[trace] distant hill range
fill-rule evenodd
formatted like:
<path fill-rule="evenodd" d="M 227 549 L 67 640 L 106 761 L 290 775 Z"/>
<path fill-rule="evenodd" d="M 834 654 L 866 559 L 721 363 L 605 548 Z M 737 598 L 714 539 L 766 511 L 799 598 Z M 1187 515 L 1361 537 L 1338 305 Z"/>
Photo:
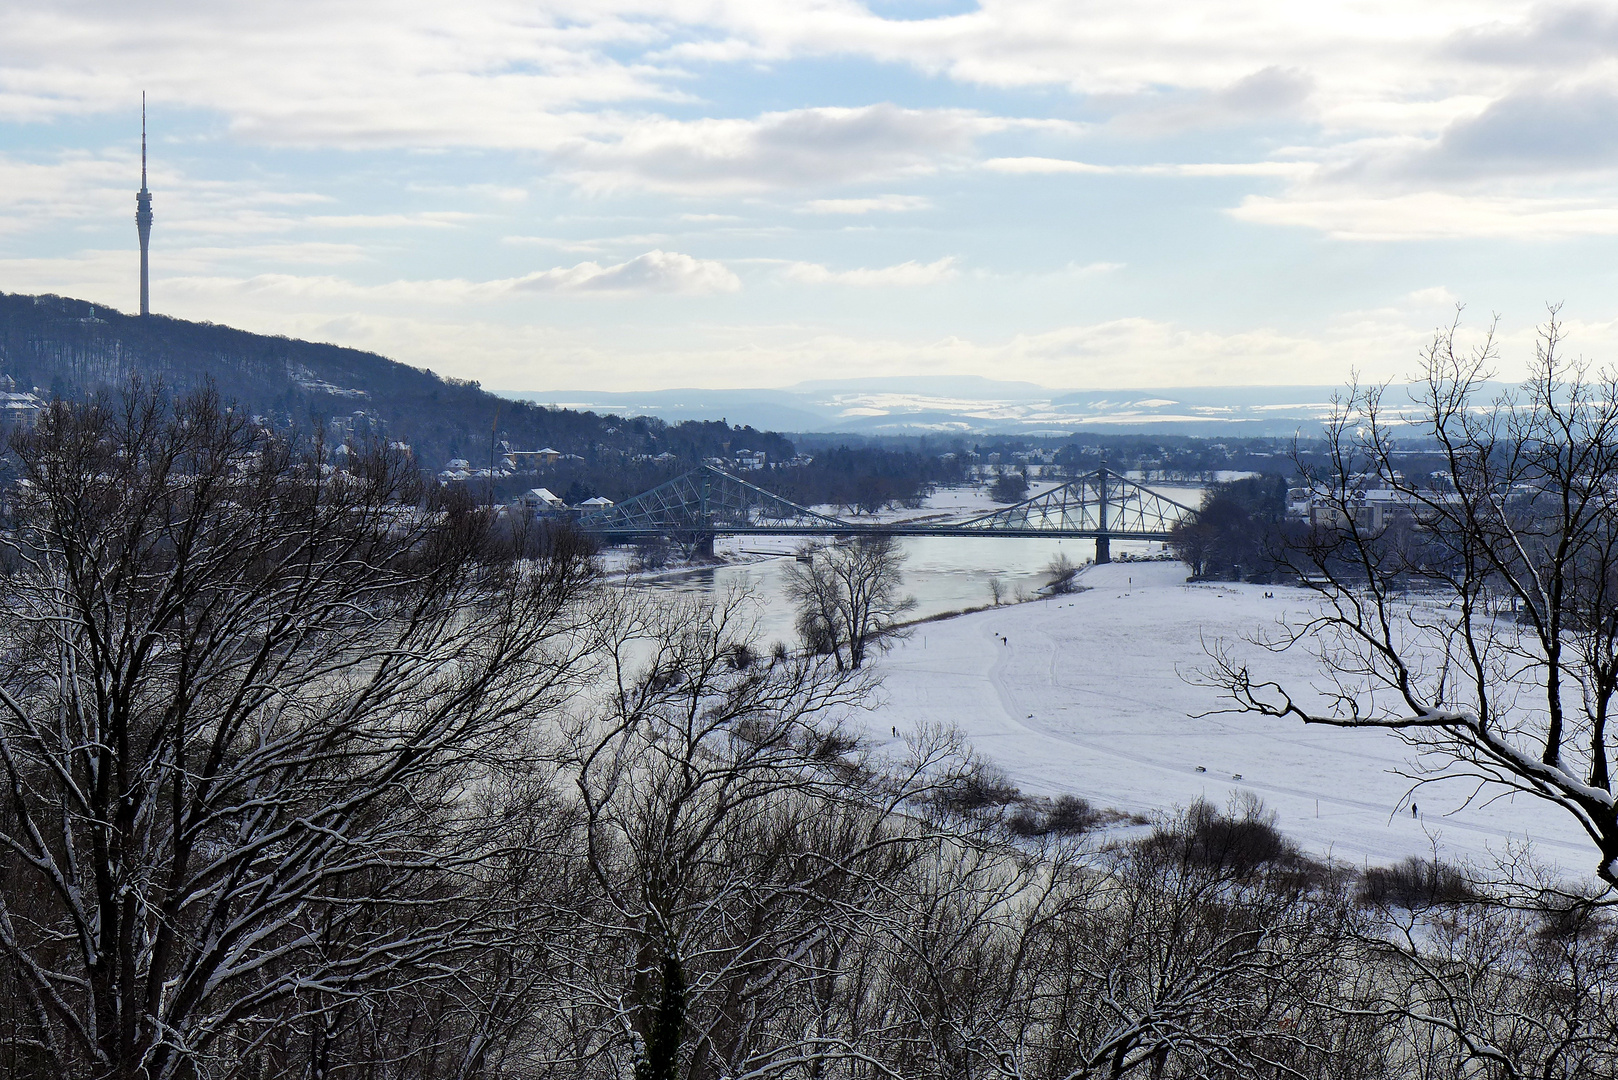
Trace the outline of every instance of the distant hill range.
<path fill-rule="evenodd" d="M 409 443 L 423 466 L 436 470 L 455 457 L 487 463 L 493 440 L 522 451 L 548 448 L 595 458 L 604 450 L 625 456 L 667 454 L 686 462 L 741 449 L 766 450 L 772 459 L 792 455 L 791 445 L 778 436 L 720 423 L 670 424 L 656 418 L 632 420 L 511 400 L 485 391 L 477 383 L 448 378 L 364 351 L 160 316 L 129 316 L 99 304 L 69 298 L 0 293 L 0 374 L 11 376 L 20 391 L 35 387 L 52 396 L 79 398 L 100 390 L 121 390 L 134 375 L 181 392 L 211 379 L 224 398 L 281 422 L 308 428 L 340 418 L 345 431 L 377 434 Z"/>
<path fill-rule="evenodd" d="M 974 377 L 910 377 L 807 382 L 780 389 L 680 389 L 630 393 L 595 391 L 508 391 L 509 396 L 571 408 L 622 411 L 657 416 L 670 421 L 723 416 L 731 420 L 788 432 L 837 432 L 868 435 L 989 434 L 1052 436 L 1081 431 L 1124 434 L 1135 432 L 1222 437 L 1316 435 L 1340 386 L 1261 386 L 1118 390 L 1057 390 L 1033 384 Z"/>

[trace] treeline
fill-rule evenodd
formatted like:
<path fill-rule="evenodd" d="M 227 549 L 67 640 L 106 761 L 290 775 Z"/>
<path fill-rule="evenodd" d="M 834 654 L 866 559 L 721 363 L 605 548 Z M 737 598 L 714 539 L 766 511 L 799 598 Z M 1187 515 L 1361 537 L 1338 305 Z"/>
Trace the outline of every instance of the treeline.
<path fill-rule="evenodd" d="M 1309 527 L 1302 522 L 1287 522 L 1287 477 L 1278 475 L 1263 475 L 1212 485 L 1205 490 L 1202 504 L 1191 516 L 1175 525 L 1169 546 L 1174 555 L 1189 566 L 1193 577 L 1268 582 L 1290 575 L 1285 548 Z"/>
<path fill-rule="evenodd" d="M 1076 798 L 1028 799 L 941 726 L 912 731 L 902 753 L 875 755 L 853 723 L 877 687 L 847 647 L 765 649 L 751 637 L 751 599 L 670 598 L 603 585 L 587 545 L 424 483 L 409 462 L 380 448 L 335 474 L 305 442 L 257 427 L 207 394 L 177 403 L 136 393 L 114 407 L 59 405 L 11 446 L 18 487 L 0 543 L 7 600 L 0 611 L 0 953 L 0 1071 L 30 1077 L 609 1080 L 963 1078 L 1612 1077 L 1618 1062 L 1618 936 L 1605 909 L 1574 890 L 1517 891 L 1508 903 L 1458 869 L 1420 861 L 1362 874 L 1305 857 L 1256 801 L 1194 806 L 1118 842 L 1096 833 L 1109 817 Z M 813 609 L 846 647 L 855 615 L 837 598 Z"/>
<path fill-rule="evenodd" d="M 161 316 L 133 317 L 106 306 L 69 298 L 0 293 L 0 374 L 10 375 L 23 390 L 36 386 L 51 396 L 80 401 L 98 391 L 119 392 L 133 376 L 180 394 L 208 383 L 227 399 L 283 428 L 309 431 L 361 409 L 381 422 L 389 439 L 409 442 L 420 465 L 434 472 L 455 457 L 486 467 L 499 440 L 528 451 L 550 446 L 609 466 L 620 459 L 668 452 L 687 464 L 740 449 L 766 450 L 775 461 L 792 457 L 791 442 L 778 435 L 716 422 L 671 424 L 649 417 L 621 418 L 504 399 L 483 390 L 478 383 L 444 377 L 358 349 L 251 333 L 225 326 Z"/>

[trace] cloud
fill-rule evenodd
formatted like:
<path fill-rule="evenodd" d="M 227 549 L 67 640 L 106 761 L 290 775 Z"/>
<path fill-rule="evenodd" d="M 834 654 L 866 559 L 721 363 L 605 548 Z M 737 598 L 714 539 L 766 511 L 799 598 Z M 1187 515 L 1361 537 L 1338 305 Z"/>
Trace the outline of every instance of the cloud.
<path fill-rule="evenodd" d="M 982 167 L 993 172 L 1015 175 L 1076 174 L 1205 177 L 1242 176 L 1263 177 L 1301 177 L 1315 172 L 1319 167 L 1313 162 L 1288 161 L 1181 163 L 1145 165 L 1104 165 L 1064 159 L 1041 157 L 1016 157 L 1012 158 L 993 158 L 982 162 Z"/>
<path fill-rule="evenodd" d="M 1459 298 L 1447 288 L 1443 286 L 1435 286 L 1409 292 L 1404 298 L 1408 303 L 1424 307 L 1438 305 L 1453 307 L 1459 302 Z"/>
<path fill-rule="evenodd" d="M 252 141 L 285 145 L 390 146 L 531 146 L 553 140 L 567 113 L 582 106 L 684 99 L 676 73 L 610 54 L 613 48 L 640 50 L 665 36 L 648 17 L 626 19 L 606 6 L 582 15 L 563 4 L 524 4 L 503 0 L 451 9 L 425 0 L 360 0 L 335 6 L 315 0 L 290 0 L 273 6 L 171 3 L 137 11 L 109 0 L 88 0 L 80 4 L 9 11 L 0 45 L 0 118 L 29 122 L 125 109 L 144 87 L 156 108 L 201 108 L 224 116 L 231 132 Z"/>
<path fill-rule="evenodd" d="M 1346 147 L 1318 177 L 1320 183 L 1399 192 L 1425 189 L 1482 190 L 1524 177 L 1568 182 L 1594 173 L 1612 173 L 1618 166 L 1618 90 L 1602 81 L 1571 85 L 1519 85 L 1446 124 L 1435 136 L 1364 140 L 1363 145 Z"/>
<path fill-rule="evenodd" d="M 1531 240 L 1554 240 L 1593 235 L 1618 235 L 1618 207 L 1611 199 L 1538 198 L 1429 192 L 1384 196 L 1346 192 L 1313 194 L 1305 192 L 1282 197 L 1248 196 L 1230 212 L 1235 219 L 1257 224 L 1308 228 L 1338 239 L 1362 241 L 1399 241 L 1466 238 L 1505 238 Z"/>
<path fill-rule="evenodd" d="M 1315 88 L 1315 79 L 1308 72 L 1271 64 L 1216 90 L 1174 95 L 1182 99 L 1148 104 L 1136 110 L 1125 112 L 1114 123 L 1123 130 L 1139 134 L 1159 134 L 1237 126 L 1300 114 Z"/>
<path fill-rule="evenodd" d="M 1429 153 L 1419 156 L 1414 166 L 1450 176 L 1476 177 L 1480 171 L 1497 176 L 1530 173 L 1559 173 L 1609 167 L 1618 162 L 1618 92 L 1604 84 L 1564 88 L 1533 88 L 1510 93 L 1492 102 L 1480 115 L 1450 125 Z"/>
<path fill-rule="evenodd" d="M 844 184 L 932 172 L 946 163 L 966 161 L 978 136 L 1007 128 L 1007 122 L 956 109 L 907 109 L 886 103 L 855 108 L 817 107 L 765 114 L 754 119 L 646 120 L 617 133 L 565 141 L 553 153 L 561 174 L 586 188 L 604 190 L 627 187 L 675 193 L 723 194 Z"/>
<path fill-rule="evenodd" d="M 605 267 L 593 262 L 584 262 L 572 267 L 538 271 L 511 281 L 509 287 L 515 292 L 625 294 L 668 293 L 695 295 L 735 292 L 741 288 L 741 281 L 722 262 L 698 259 L 685 254 L 654 250 L 622 263 Z"/>
<path fill-rule="evenodd" d="M 428 211 L 412 213 L 376 214 L 319 215 L 308 218 L 307 223 L 312 225 L 345 228 L 393 230 L 404 228 L 448 228 L 465 224 L 478 218 L 477 214 L 455 211 Z"/>
<path fill-rule="evenodd" d="M 222 294 L 268 296 L 317 304 L 364 302 L 381 305 L 450 305 L 499 303 L 527 294 L 555 294 L 610 297 L 629 297 L 665 294 L 696 296 L 736 292 L 742 284 L 723 263 L 656 249 L 622 263 L 605 266 L 592 262 L 532 272 L 518 277 L 480 281 L 461 279 L 403 279 L 371 285 L 334 276 L 266 273 L 236 279 L 225 275 L 181 274 L 161 279 L 162 290 L 174 295 L 197 297 Z"/>
<path fill-rule="evenodd" d="M 908 262 L 881 268 L 861 268 L 842 271 L 834 271 L 821 264 L 802 262 L 791 263 L 780 272 L 787 280 L 811 285 L 832 284 L 865 287 L 903 286 L 908 287 L 931 285 L 957 277 L 956 257 L 948 256 L 930 263 Z"/>
<path fill-rule="evenodd" d="M 993 172 L 1012 174 L 1088 174 L 1105 175 L 1118 171 L 1117 167 L 1056 158 L 1030 156 L 993 158 L 983 162 L 982 167 Z"/>
<path fill-rule="evenodd" d="M 608 386 L 630 389 L 690 385 L 694 377 L 713 387 L 752 387 L 795 383 L 806 370 L 826 379 L 876 375 L 992 373 L 1062 387 L 1144 387 L 1335 382 L 1356 367 L 1368 378 L 1406 377 L 1448 300 L 1431 289 L 1392 299 L 1384 308 L 1343 314 L 1307 329 L 1282 330 L 1255 319 L 1233 329 L 1146 317 L 1097 319 L 1023 333 L 836 330 L 797 322 L 727 324 L 709 320 L 685 333 L 670 333 L 666 323 L 640 324 L 629 318 L 589 321 L 527 317 L 515 322 L 500 316 L 526 295 L 512 290 L 513 278 L 491 281 L 405 281 L 367 287 L 333 277 L 195 275 L 154 281 L 158 309 L 167 314 L 372 349 L 406 362 L 509 387 Z M 125 250 L 52 260 L 0 259 L 0 278 L 38 281 L 52 291 L 130 308 L 135 300 L 134 264 Z M 1618 323 L 1570 324 L 1579 350 L 1596 356 L 1618 348 Z M 1532 326 L 1521 321 L 1505 327 L 1505 357 L 1510 361 L 1533 356 Z"/>
<path fill-rule="evenodd" d="M 872 213 L 912 212 L 931 208 L 932 202 L 924 196 L 889 194 L 879 196 L 860 198 L 818 199 L 809 201 L 802 209 L 806 213 L 860 215 Z"/>
<path fill-rule="evenodd" d="M 237 139 L 276 145 L 362 147 L 487 147 L 550 150 L 574 140 L 608 140 L 648 118 L 640 110 L 701 104 L 692 82 L 706 69 L 827 57 L 896 66 L 972 86 L 1052 88 L 1086 99 L 1091 111 L 1156 130 L 1178 130 L 1310 113 L 1329 125 L 1375 118 L 1380 131 L 1428 129 L 1433 97 L 1497 94 L 1496 62 L 1515 53 L 1529 69 L 1580 56 L 1610 55 L 1614 19 L 1599 6 L 1552 6 L 1524 19 L 1520 2 L 1431 3 L 1413 20 L 1407 2 L 1371 0 L 1348 7 L 1278 6 L 1268 0 L 1228 0 L 1217 5 L 1155 0 L 1108 6 L 1082 0 L 982 0 L 966 12 L 891 18 L 855 0 L 750 0 L 746 3 L 687 0 L 494 0 L 454 7 L 422 0 L 289 0 L 273 5 L 183 3 L 136 6 L 102 0 L 71 5 L 23 5 L 8 14 L 0 48 L 0 119 L 28 122 L 125 110 L 144 86 L 159 109 L 205 110 Z"/>
<path fill-rule="evenodd" d="M 1542 68 L 1553 66 L 1563 70 L 1610 58 L 1618 47 L 1618 12 L 1608 5 L 1586 4 L 1552 4 L 1536 7 L 1526 18 L 1511 22 L 1497 21 L 1458 30 L 1448 39 L 1446 51 L 1454 56 L 1471 61 L 1514 68 Z"/>

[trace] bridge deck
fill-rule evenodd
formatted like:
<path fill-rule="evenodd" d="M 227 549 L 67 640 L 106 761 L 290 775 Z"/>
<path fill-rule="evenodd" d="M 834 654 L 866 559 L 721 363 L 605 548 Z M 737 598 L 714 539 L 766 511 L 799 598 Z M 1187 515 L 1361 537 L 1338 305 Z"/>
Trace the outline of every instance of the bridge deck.
<path fill-rule="evenodd" d="M 716 523 L 703 527 L 691 526 L 676 530 L 665 528 L 602 528 L 585 530 L 613 537 L 635 538 L 666 535 L 671 531 L 721 535 L 845 536 L 852 535 L 881 535 L 907 537 L 1028 538 L 1061 538 L 1094 539 L 1104 537 L 1116 540 L 1166 541 L 1172 538 L 1169 532 L 1122 531 L 1093 529 L 1065 530 L 1046 528 L 1017 529 L 1013 528 L 963 528 L 946 524 L 929 526 L 896 524 L 849 525 L 836 527 L 727 525 Z"/>

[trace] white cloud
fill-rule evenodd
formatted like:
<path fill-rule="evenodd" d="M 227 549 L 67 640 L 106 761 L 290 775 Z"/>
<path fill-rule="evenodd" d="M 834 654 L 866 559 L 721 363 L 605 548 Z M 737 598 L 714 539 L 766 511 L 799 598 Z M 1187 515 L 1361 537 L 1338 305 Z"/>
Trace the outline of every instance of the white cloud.
<path fill-rule="evenodd" d="M 1609 199 L 1466 195 L 1443 192 L 1424 192 L 1383 197 L 1351 191 L 1313 193 L 1305 191 L 1281 197 L 1249 196 L 1230 212 L 1236 219 L 1258 224 L 1308 228 L 1338 239 L 1365 241 L 1396 241 L 1464 238 L 1505 238 L 1529 240 L 1554 240 L 1593 235 L 1618 235 L 1618 200 Z"/>
<path fill-rule="evenodd" d="M 288 0 L 277 5 L 85 3 L 23 6 L 9 13 L 0 46 L 0 117 L 27 122 L 125 109 L 144 86 L 158 108 L 204 109 L 223 116 L 236 138 L 291 145 L 556 147 L 574 139 L 610 138 L 641 121 L 634 109 L 697 101 L 690 88 L 695 65 L 730 65 L 820 57 L 857 57 L 980 86 L 1055 88 L 1094 97 L 1107 113 L 1156 131 L 1292 116 L 1302 108 L 1329 127 L 1432 133 L 1445 117 L 1431 108 L 1436 100 L 1498 96 L 1525 67 L 1552 71 L 1601 62 L 1613 20 L 1509 0 L 1429 0 L 1418 13 L 1397 0 L 1326 0 L 1292 7 L 1265 0 L 1141 0 L 1125 6 L 1090 0 L 984 0 L 966 13 L 890 19 L 853 0 L 496 0 L 449 6 L 424 0 Z M 1500 67 L 1515 42 L 1519 58 L 1510 71 Z"/>
<path fill-rule="evenodd" d="M 1262 306 L 1316 303 L 1280 289 L 1248 288 L 1227 334 L 1177 324 L 1175 302 L 1137 290 L 1177 239 L 1127 227 L 1090 231 L 1047 222 L 1025 177 L 1224 178 L 1231 213 L 1257 252 L 1277 225 L 1346 240 L 1557 239 L 1618 234 L 1618 16 L 1606 6 L 1503 0 L 1326 0 L 1292 7 L 1267 0 L 981 0 L 956 15 L 924 3 L 893 19 L 867 0 L 350 0 L 287 0 L 277 5 L 76 3 L 11 5 L 0 38 L 0 121 L 22 135 L 0 157 L 0 255 L 80 250 L 78 259 L 11 259 L 5 286 L 129 297 L 135 264 L 112 230 L 132 247 L 133 152 L 26 150 L 101 136 L 108 116 L 129 120 L 142 86 L 174 143 L 154 154 L 161 294 L 193 315 L 278 331 L 356 334 L 404 358 L 449 357 L 468 375 L 549 347 L 557 330 L 524 325 L 533 310 L 568 309 L 571 358 L 629 384 L 685 381 L 712 366 L 755 384 L 761 367 L 1017 369 L 1057 382 L 1273 378 L 1276 370 L 1409 354 L 1401 320 L 1417 322 L 1427 289 L 1319 333 L 1264 328 L 1329 318 Z M 533 297 L 722 295 L 742 287 L 733 269 L 767 254 L 779 278 L 805 285 L 928 286 L 992 263 L 982 302 L 941 313 L 923 288 L 909 300 L 924 331 L 866 330 L 838 304 L 824 327 L 799 325 L 801 289 L 760 290 L 752 327 L 663 325 L 669 305 L 617 305 L 587 330 L 593 305 L 546 303 Z M 1044 299 L 1014 292 L 1030 278 L 1008 253 L 1013 236 L 1037 265 L 1099 275 L 1126 256 L 1140 270 L 1097 289 L 1043 281 Z M 1036 305 L 1059 293 L 1092 303 L 1080 328 Z M 679 253 L 697 233 L 723 242 L 724 263 Z M 835 61 L 835 87 L 808 65 L 775 82 L 770 72 L 817 57 Z M 183 159 L 249 180 L 221 184 L 174 168 Z M 885 265 L 916 250 L 961 252 L 955 259 Z M 1192 230 L 1207 201 L 1169 205 Z M 900 324 L 907 298 L 896 295 L 880 326 Z M 803 214 L 827 215 L 810 248 Z M 1012 91 L 965 96 L 940 82 Z M 477 321 L 504 304 L 504 329 Z"/>
<path fill-rule="evenodd" d="M 1195 162 L 1143 165 L 1106 165 L 1047 157 L 991 158 L 982 162 L 982 167 L 993 172 L 1015 175 L 1036 175 L 1059 174 L 1211 177 L 1239 176 L 1262 177 L 1298 177 L 1310 175 L 1319 169 L 1315 163 L 1303 161 L 1220 162 L 1200 163 Z"/>
<path fill-rule="evenodd" d="M 1117 125 L 1124 130 L 1142 134 L 1159 134 L 1235 126 L 1286 117 L 1301 113 L 1314 87 L 1315 79 L 1305 71 L 1272 64 L 1215 90 L 1176 95 L 1168 101 L 1149 103 L 1118 118 Z"/>
<path fill-rule="evenodd" d="M 509 287 L 516 292 L 625 293 L 674 293 L 693 295 L 736 292 L 742 284 L 735 274 L 719 261 L 698 259 L 685 254 L 653 250 L 623 263 L 607 266 L 586 262 L 570 267 L 535 272 L 512 281 Z"/>
<path fill-rule="evenodd" d="M 955 256 L 948 256 L 929 263 L 911 261 L 882 268 L 862 268 L 840 271 L 832 270 L 821 264 L 802 262 L 791 263 L 782 270 L 782 277 L 792 281 L 812 285 L 831 284 L 864 287 L 902 286 L 906 287 L 931 285 L 954 278 L 957 274 Z"/>
<path fill-rule="evenodd" d="M 1026 157 L 992 158 L 983 162 L 982 167 L 990 171 L 1011 174 L 1107 174 L 1115 172 L 1117 167 L 1055 158 L 1030 156 Z"/>
<path fill-rule="evenodd" d="M 1007 128 L 1008 122 L 955 109 L 905 109 L 887 103 L 854 108 L 819 107 L 764 114 L 754 119 L 645 120 L 618 130 L 564 141 L 553 152 L 561 174 L 591 190 L 634 188 L 677 193 L 720 194 L 833 185 L 931 173 L 944 164 L 968 161 L 976 137 Z"/>
<path fill-rule="evenodd" d="M 739 278 L 722 263 L 658 249 L 621 263 L 606 266 L 592 262 L 532 272 L 518 277 L 477 281 L 462 279 L 403 279 L 371 285 L 336 276 L 266 273 L 243 277 L 214 274 L 181 273 L 158 279 L 159 292 L 171 297 L 195 299 L 254 296 L 315 306 L 360 303 L 375 305 L 382 311 L 392 305 L 439 306 L 501 303 L 526 294 L 559 294 L 608 297 L 632 297 L 665 294 L 697 296 L 735 292 L 742 286 Z M 181 257 L 175 264 L 183 270 L 191 262 Z"/>
<path fill-rule="evenodd" d="M 1070 263 L 1065 267 L 1063 272 L 1069 275 L 1086 276 L 1110 273 L 1123 269 L 1126 264 L 1117 262 L 1108 262 L 1102 261 L 1084 264 Z"/>
<path fill-rule="evenodd" d="M 1142 387 L 1337 382 L 1356 367 L 1370 379 L 1406 377 L 1449 299 L 1437 286 L 1394 298 L 1384 308 L 1346 313 L 1305 328 L 1283 330 L 1256 320 L 1233 330 L 1145 317 L 1102 319 L 1014 334 L 866 331 L 793 322 L 725 324 L 705 320 L 701 327 L 673 334 L 666 325 L 637 325 L 633 319 L 511 321 L 503 316 L 525 296 L 514 287 L 522 279 L 397 281 L 367 286 L 332 276 L 264 275 L 245 277 L 200 273 L 154 280 L 157 310 L 187 318 L 205 318 L 265 333 L 281 333 L 372 349 L 400 360 L 492 384 L 534 388 L 595 385 L 632 389 L 688 385 L 698 374 L 706 386 L 749 387 L 790 384 L 812 371 L 821 378 L 922 374 L 985 374 L 1068 387 Z M 0 279 L 39 281 L 40 288 L 131 309 L 135 297 L 134 262 L 124 250 L 48 260 L 0 259 Z M 1594 356 L 1618 354 L 1618 322 L 1568 322 L 1577 349 Z M 1532 320 L 1540 313 L 1528 310 L 1504 329 L 1505 378 L 1517 377 L 1508 365 L 1532 355 Z M 596 291 L 565 291 L 615 268 L 584 266 L 551 273 L 560 296 L 613 295 Z"/>
<path fill-rule="evenodd" d="M 888 194 L 873 197 L 855 198 L 821 199 L 810 200 L 803 208 L 804 212 L 819 214 L 862 215 L 870 213 L 885 213 L 918 211 L 931 208 L 932 202 L 925 197 L 913 195 Z"/>
<path fill-rule="evenodd" d="M 1409 292 L 1404 299 L 1411 304 L 1426 307 L 1437 305 L 1452 307 L 1458 303 L 1459 298 L 1444 286 L 1435 286 Z"/>
<path fill-rule="evenodd" d="M 463 224 L 477 219 L 478 215 L 460 211 L 427 211 L 414 213 L 330 215 L 318 215 L 307 218 L 307 224 L 340 228 L 392 230 L 404 228 L 448 228 Z"/>

